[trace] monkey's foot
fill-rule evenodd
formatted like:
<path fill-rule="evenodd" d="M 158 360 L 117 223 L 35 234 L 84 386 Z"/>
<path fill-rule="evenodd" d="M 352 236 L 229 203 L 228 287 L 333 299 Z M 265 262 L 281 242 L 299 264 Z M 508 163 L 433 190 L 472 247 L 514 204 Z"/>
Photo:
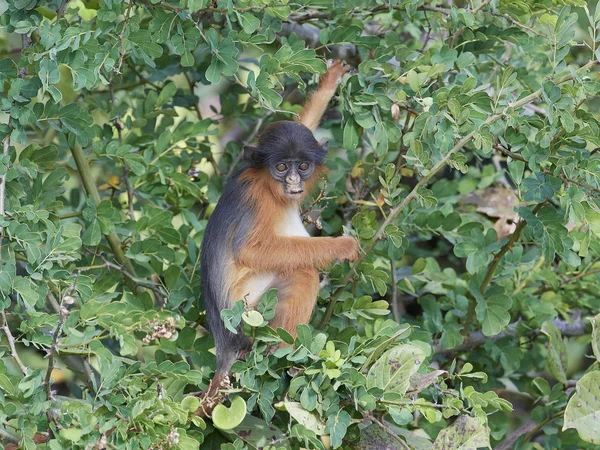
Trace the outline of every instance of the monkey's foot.
<path fill-rule="evenodd" d="M 229 394 L 221 391 L 221 389 L 226 390 L 231 389 L 232 385 L 227 374 L 215 383 L 212 379 L 206 391 L 190 394 L 197 397 L 200 399 L 200 405 L 195 414 L 203 418 L 210 418 L 213 410 L 216 406 L 224 401 Z"/>

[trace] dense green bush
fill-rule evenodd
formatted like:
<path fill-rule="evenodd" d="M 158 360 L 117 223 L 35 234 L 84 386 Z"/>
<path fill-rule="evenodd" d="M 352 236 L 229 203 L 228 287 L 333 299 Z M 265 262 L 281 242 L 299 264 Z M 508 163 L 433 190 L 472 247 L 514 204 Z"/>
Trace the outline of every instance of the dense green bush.
<path fill-rule="evenodd" d="M 180 0 L 2 0 L 0 77 L 3 154 L 0 160 L 0 326 L 0 440 L 9 448 L 162 449 L 349 448 L 474 449 L 480 447 L 539 449 L 592 449 L 600 442 L 600 336 L 592 318 L 600 308 L 600 115 L 598 63 L 600 56 L 600 6 L 577 0 L 370 1 Z M 212 341 L 206 330 L 199 281 L 199 250 L 205 225 L 227 177 L 239 162 L 241 147 L 271 121 L 293 117 L 332 57 L 342 57 L 357 68 L 341 82 L 338 105 L 329 112 L 317 136 L 330 139 L 329 173 L 320 196 L 307 215 L 313 234 L 338 235 L 349 230 L 361 239 L 360 263 L 334 265 L 327 273 L 311 325 L 299 326 L 297 339 L 267 326 L 277 298 L 266 293 L 257 311 L 249 312 L 241 301 L 223 317 L 256 337 L 253 351 L 235 365 L 232 394 L 208 421 L 194 415 L 199 399 L 185 395 L 205 388 L 215 367 Z"/>

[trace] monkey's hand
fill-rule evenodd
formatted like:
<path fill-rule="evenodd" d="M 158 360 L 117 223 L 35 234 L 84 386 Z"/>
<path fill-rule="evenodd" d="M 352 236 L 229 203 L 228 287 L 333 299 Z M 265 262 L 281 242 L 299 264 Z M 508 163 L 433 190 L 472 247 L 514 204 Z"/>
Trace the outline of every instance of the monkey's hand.
<path fill-rule="evenodd" d="M 340 60 L 328 60 L 328 69 L 326 73 L 321 77 L 321 85 L 324 87 L 334 89 L 339 85 L 342 79 L 343 75 L 353 68 Z"/>
<path fill-rule="evenodd" d="M 354 237 L 350 236 L 337 237 L 335 241 L 339 242 L 339 252 L 337 258 L 343 261 L 357 262 L 359 255 L 359 246 L 358 242 Z"/>

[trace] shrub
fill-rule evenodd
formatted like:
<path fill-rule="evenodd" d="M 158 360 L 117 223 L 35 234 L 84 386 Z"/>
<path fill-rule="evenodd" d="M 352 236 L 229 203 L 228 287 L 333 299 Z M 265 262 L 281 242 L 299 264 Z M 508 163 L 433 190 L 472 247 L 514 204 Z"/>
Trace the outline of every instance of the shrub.
<path fill-rule="evenodd" d="M 599 109 L 600 8 L 579 0 L 441 2 L 340 0 L 287 3 L 270 0 L 7 1 L 0 22 L 0 72 L 3 154 L 0 161 L 0 304 L 3 339 L 0 349 L 0 438 L 8 448 L 143 448 L 218 449 L 343 448 L 355 449 L 594 448 L 600 441 L 600 342 L 596 314 L 600 306 L 600 136 Z M 342 58 L 357 67 L 340 85 L 339 105 L 330 112 L 317 134 L 330 140 L 329 177 L 309 215 L 315 234 L 336 235 L 349 230 L 361 240 L 362 252 L 358 264 L 336 264 L 327 271 L 312 324 L 299 326 L 297 339 L 267 326 L 277 300 L 274 292 L 267 293 L 254 313 L 239 302 L 224 317 L 256 338 L 253 350 L 233 367 L 236 377 L 230 397 L 207 422 L 194 415 L 199 400 L 186 394 L 205 388 L 214 369 L 213 343 L 206 330 L 199 281 L 199 250 L 206 222 L 246 143 L 268 122 L 293 117 L 332 57 Z"/>

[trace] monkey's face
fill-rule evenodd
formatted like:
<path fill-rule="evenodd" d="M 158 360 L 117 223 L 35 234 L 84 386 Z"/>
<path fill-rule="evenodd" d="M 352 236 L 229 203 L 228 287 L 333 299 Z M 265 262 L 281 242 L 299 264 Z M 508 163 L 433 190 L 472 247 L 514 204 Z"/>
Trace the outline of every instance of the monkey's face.
<path fill-rule="evenodd" d="M 270 172 L 273 178 L 281 182 L 283 187 L 283 192 L 285 197 L 291 200 L 300 200 L 304 192 L 304 181 L 310 177 L 314 171 L 314 164 L 308 161 L 281 160 L 270 165 Z"/>

